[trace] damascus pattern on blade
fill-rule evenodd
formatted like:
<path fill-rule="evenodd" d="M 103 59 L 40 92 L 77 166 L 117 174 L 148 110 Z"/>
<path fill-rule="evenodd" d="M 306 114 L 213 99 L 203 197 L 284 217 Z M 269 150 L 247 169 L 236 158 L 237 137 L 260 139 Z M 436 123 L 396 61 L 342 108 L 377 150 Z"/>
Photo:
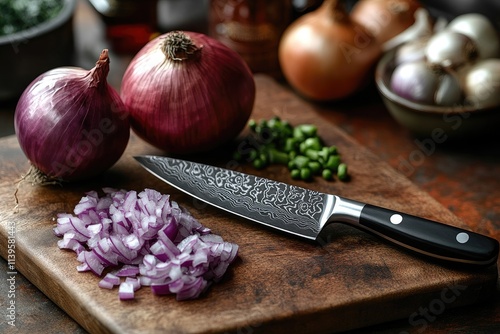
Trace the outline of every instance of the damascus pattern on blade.
<path fill-rule="evenodd" d="M 320 222 L 325 204 L 324 199 L 325 194 L 250 175 L 212 166 L 194 163 L 170 158 L 150 157 L 155 166 L 162 170 L 163 175 L 169 175 L 169 180 L 177 186 L 187 191 L 196 197 L 207 200 L 212 204 L 254 220 L 294 233 L 315 237 L 320 233 Z"/>

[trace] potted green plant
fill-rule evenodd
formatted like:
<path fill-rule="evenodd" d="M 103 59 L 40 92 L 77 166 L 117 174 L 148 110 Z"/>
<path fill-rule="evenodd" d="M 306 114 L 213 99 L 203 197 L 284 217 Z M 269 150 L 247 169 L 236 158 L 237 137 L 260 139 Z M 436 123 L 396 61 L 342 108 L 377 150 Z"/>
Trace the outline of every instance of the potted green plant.
<path fill-rule="evenodd" d="M 59 66 L 71 65 L 74 51 L 73 24 L 73 18 L 77 0 L 0 0 L 0 10 L 2 14 L 0 18 L 0 59 L 3 69 L 0 79 L 0 101 L 18 97 L 30 82 L 43 72 Z"/>

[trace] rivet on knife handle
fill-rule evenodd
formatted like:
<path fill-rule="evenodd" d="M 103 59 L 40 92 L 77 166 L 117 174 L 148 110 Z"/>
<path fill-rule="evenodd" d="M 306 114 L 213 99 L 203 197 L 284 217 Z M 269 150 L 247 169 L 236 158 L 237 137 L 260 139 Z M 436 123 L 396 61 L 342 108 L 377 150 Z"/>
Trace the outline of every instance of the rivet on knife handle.
<path fill-rule="evenodd" d="M 483 266 L 493 265 L 497 260 L 499 251 L 499 244 L 497 240 L 483 235 L 434 221 L 398 212 L 393 210 L 340 198 L 336 203 L 343 203 L 343 207 L 353 207 L 358 203 L 359 217 L 353 220 L 345 216 L 339 220 L 351 223 L 358 227 L 375 234 L 403 247 L 435 258 L 455 262 Z M 335 221 L 335 214 L 330 218 Z"/>

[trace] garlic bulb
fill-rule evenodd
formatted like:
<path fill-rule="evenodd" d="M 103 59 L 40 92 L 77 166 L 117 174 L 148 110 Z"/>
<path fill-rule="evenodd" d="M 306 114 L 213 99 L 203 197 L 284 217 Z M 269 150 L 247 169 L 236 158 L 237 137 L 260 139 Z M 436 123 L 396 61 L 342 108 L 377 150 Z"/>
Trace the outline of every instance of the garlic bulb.
<path fill-rule="evenodd" d="M 464 89 L 466 103 L 476 106 L 479 108 L 490 107 L 500 105 L 500 59 L 496 58 L 492 58 L 490 59 L 482 60 L 473 65 L 463 73 L 463 91 Z"/>
<path fill-rule="evenodd" d="M 438 65 L 447 68 L 456 68 L 473 60 L 477 57 L 477 49 L 475 43 L 466 35 L 449 30 L 444 30 L 433 35 L 429 40 L 425 48 L 425 54 L 428 62 L 433 65 Z"/>
<path fill-rule="evenodd" d="M 485 16 L 478 14 L 472 13 L 458 16 L 448 24 L 447 29 L 456 32 L 464 34 L 473 40 L 477 47 L 479 59 L 495 58 L 500 56 L 500 38 L 492 23 Z"/>

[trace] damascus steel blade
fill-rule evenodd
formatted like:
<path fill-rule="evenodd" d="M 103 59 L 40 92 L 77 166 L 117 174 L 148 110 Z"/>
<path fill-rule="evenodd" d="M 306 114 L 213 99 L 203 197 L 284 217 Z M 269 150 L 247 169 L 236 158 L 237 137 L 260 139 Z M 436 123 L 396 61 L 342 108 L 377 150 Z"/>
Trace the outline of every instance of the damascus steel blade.
<path fill-rule="evenodd" d="M 237 215 L 280 230 L 310 239 L 315 239 L 330 217 L 335 203 L 335 196 L 314 191 L 259 177 L 213 166 L 161 156 L 139 156 L 134 158 L 147 170 L 160 179 L 186 193 L 200 200 Z"/>

